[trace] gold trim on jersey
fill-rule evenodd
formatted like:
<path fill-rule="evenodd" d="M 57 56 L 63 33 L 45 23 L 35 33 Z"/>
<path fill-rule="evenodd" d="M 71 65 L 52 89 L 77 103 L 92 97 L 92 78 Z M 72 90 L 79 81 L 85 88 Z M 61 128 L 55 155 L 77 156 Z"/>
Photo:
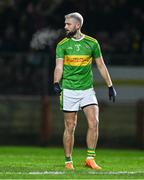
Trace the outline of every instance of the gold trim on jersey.
<path fill-rule="evenodd" d="M 92 63 L 92 57 L 88 55 L 65 55 L 64 60 L 64 65 L 75 66 L 86 66 Z"/>
<path fill-rule="evenodd" d="M 90 36 L 86 35 L 85 34 L 85 39 L 87 39 L 94 42 L 94 43 L 98 43 L 98 41 L 94 38 Z"/>
<path fill-rule="evenodd" d="M 57 44 L 61 45 L 70 39 L 67 38 L 64 38 Z"/>

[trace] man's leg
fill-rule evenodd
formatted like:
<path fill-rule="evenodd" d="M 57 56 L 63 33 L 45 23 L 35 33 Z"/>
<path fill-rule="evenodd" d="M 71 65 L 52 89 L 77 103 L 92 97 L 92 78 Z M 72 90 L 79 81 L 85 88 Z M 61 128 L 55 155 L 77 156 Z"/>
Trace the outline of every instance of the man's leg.
<path fill-rule="evenodd" d="M 89 105 L 91 106 L 86 106 L 83 110 L 86 116 L 88 123 L 87 140 L 86 138 L 87 144 L 87 146 L 92 149 L 95 149 L 97 144 L 98 138 L 98 131 L 99 115 L 99 109 L 97 105 Z"/>
<path fill-rule="evenodd" d="M 74 135 L 75 129 L 77 122 L 77 112 L 64 112 L 64 120 L 65 126 L 63 138 L 64 149 L 65 157 L 65 164 L 67 169 L 74 169 L 73 166 L 72 158 L 72 154 L 74 143 Z"/>
<path fill-rule="evenodd" d="M 95 154 L 95 150 L 97 143 L 98 139 L 99 123 L 99 109 L 97 105 L 89 105 L 91 106 L 86 106 L 83 110 L 86 116 L 88 124 L 87 137 L 86 141 L 87 143 L 88 150 L 87 151 L 87 156 L 86 165 L 93 169 L 98 170 L 102 169 L 96 164 L 94 160 Z"/>

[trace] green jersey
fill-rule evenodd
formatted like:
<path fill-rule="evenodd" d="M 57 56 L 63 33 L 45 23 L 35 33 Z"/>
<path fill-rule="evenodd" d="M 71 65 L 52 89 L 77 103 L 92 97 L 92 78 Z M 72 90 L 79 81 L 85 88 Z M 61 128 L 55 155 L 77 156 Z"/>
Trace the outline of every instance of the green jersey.
<path fill-rule="evenodd" d="M 56 53 L 56 59 L 62 59 L 64 62 L 63 72 L 62 83 L 62 88 L 66 89 L 79 90 L 83 90 L 94 87 L 93 86 L 93 82 L 92 65 L 92 60 L 96 58 L 101 57 L 101 52 L 100 47 L 96 39 L 86 35 L 84 35 L 81 39 L 77 40 L 73 38 L 65 38 L 62 40 L 57 44 Z"/>

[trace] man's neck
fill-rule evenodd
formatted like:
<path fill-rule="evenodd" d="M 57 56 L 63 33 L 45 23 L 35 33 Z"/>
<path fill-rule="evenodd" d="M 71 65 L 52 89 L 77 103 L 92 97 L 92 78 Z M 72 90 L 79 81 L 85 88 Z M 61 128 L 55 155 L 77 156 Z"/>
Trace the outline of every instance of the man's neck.
<path fill-rule="evenodd" d="M 73 37 L 75 39 L 81 39 L 83 35 L 79 30 Z"/>

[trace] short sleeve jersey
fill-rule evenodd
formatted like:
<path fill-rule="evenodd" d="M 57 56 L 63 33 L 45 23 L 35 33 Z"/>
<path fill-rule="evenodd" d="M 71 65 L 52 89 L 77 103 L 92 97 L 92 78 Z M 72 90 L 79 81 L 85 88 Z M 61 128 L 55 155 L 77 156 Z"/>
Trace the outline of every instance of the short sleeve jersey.
<path fill-rule="evenodd" d="M 79 90 L 83 90 L 88 89 L 93 87 L 93 83 L 92 64 L 92 60 L 96 58 L 101 57 L 101 52 L 99 44 L 97 40 L 89 36 L 85 35 L 84 36 L 84 37 L 79 40 L 78 40 L 71 38 L 65 38 L 58 43 L 56 49 L 56 59 L 60 59 L 64 61 L 63 73 L 61 85 L 62 85 L 62 88 L 66 89 Z"/>

